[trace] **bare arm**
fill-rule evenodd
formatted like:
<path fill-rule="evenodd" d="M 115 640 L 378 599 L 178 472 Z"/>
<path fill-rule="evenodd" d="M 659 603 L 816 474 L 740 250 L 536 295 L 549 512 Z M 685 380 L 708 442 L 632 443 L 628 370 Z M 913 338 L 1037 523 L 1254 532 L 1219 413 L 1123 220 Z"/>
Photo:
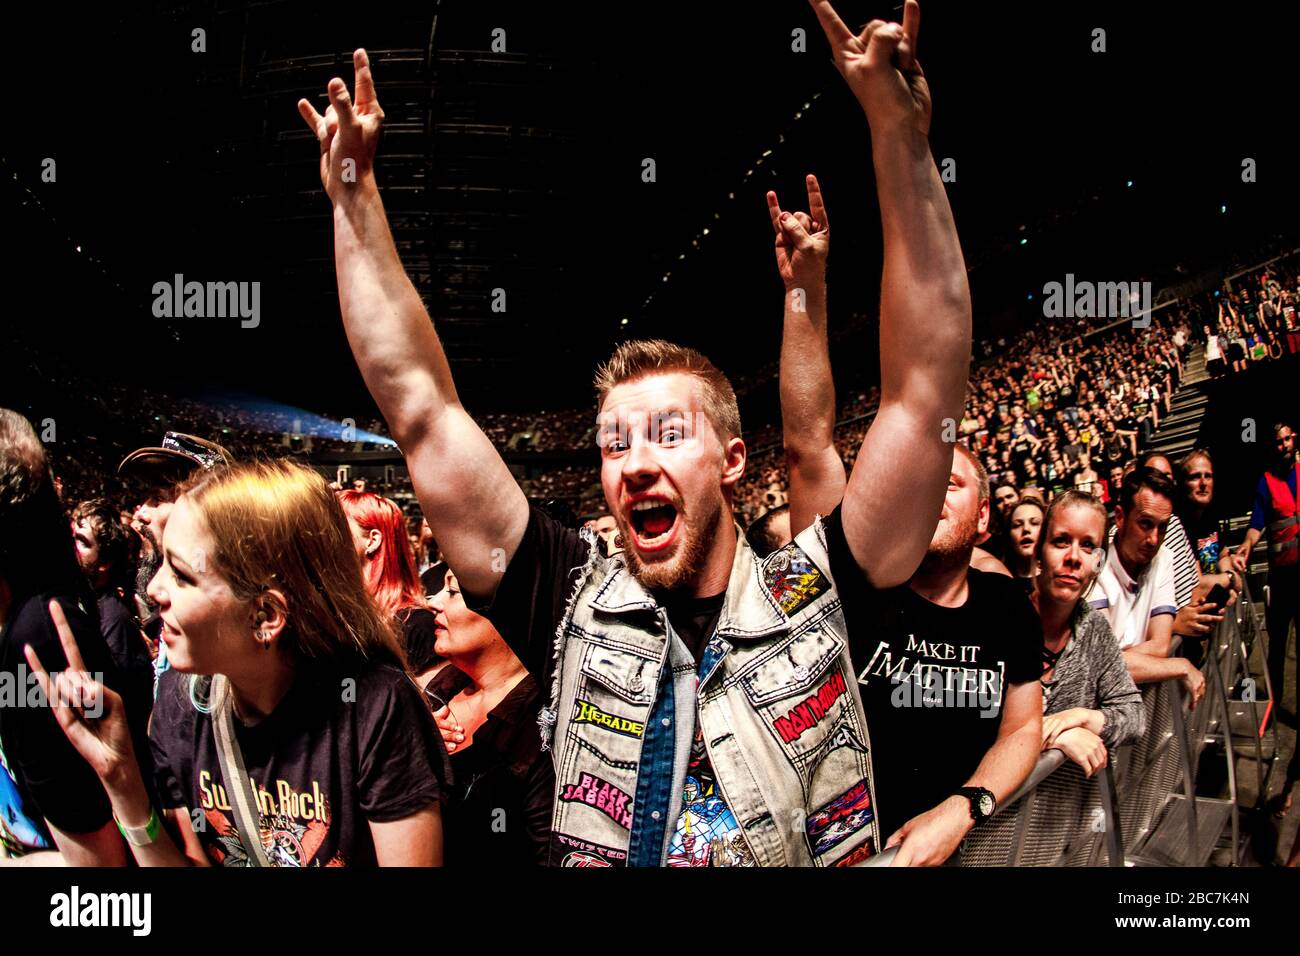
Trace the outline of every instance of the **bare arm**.
<path fill-rule="evenodd" d="M 1172 640 L 1173 615 L 1161 615 L 1149 621 L 1145 641 L 1124 651 L 1124 661 L 1135 684 L 1140 685 L 1170 679 L 1176 679 L 1182 682 L 1190 697 L 1193 709 L 1205 692 L 1205 677 L 1186 658 L 1169 656 Z"/>
<path fill-rule="evenodd" d="M 1041 686 L 1037 680 L 1009 686 L 1004 696 L 1002 718 L 997 740 L 987 752 L 966 785 L 989 789 L 1000 804 L 1016 790 L 1032 771 L 1042 746 L 1042 709 Z M 950 797 L 933 809 L 910 820 L 888 840 L 887 846 L 900 845 L 894 866 L 916 866 L 939 865 L 949 858 L 974 824 L 968 799 L 958 795 Z"/>
<path fill-rule="evenodd" d="M 817 178 L 807 175 L 809 214 L 782 212 L 775 191 L 766 194 L 776 236 L 777 267 L 785 286 L 784 313 L 779 382 L 784 446 L 789 472 L 789 501 L 791 530 L 794 535 L 810 525 L 817 514 L 828 514 L 842 499 L 846 483 L 845 467 L 834 444 L 835 396 L 828 346 L 825 271 L 829 242 L 829 224 Z"/>
<path fill-rule="evenodd" d="M 1161 658 L 1167 658 L 1170 652 L 1172 639 L 1174 616 L 1169 614 L 1162 614 L 1150 619 L 1142 642 L 1126 650 L 1125 655 L 1127 660 L 1129 654 L 1139 654 Z"/>
<path fill-rule="evenodd" d="M 47 607 L 58 633 L 69 667 L 51 677 L 30 645 L 24 648 L 26 659 L 63 732 L 99 778 L 109 798 L 114 817 L 126 827 L 145 828 L 154 812 L 142 779 L 121 697 L 87 673 L 73 634 L 57 601 L 51 601 Z M 124 862 L 124 844 L 112 823 L 83 838 L 53 831 L 64 861 L 71 865 L 109 865 Z M 131 849 L 141 866 L 165 865 L 178 866 L 190 863 L 162 827 L 153 844 Z"/>
<path fill-rule="evenodd" d="M 1260 539 L 1262 532 L 1254 528 L 1248 528 L 1243 543 L 1231 553 L 1230 562 L 1233 569 L 1244 574 L 1248 570 L 1249 558 L 1250 554 Z"/>
<path fill-rule="evenodd" d="M 503 565 L 513 556 L 528 522 L 527 501 L 495 449 L 460 403 L 445 354 L 428 313 L 399 260 L 374 177 L 373 158 L 383 114 L 378 105 L 366 55 L 361 49 L 354 54 L 357 100 L 354 107 L 341 78 L 329 81 L 330 107 L 322 118 L 305 99 L 298 109 L 320 140 L 322 182 L 334 206 L 335 254 L 341 311 L 349 343 L 368 387 L 405 455 L 420 504 L 451 568 L 470 591 L 485 598 L 494 594 Z"/>
<path fill-rule="evenodd" d="M 443 856 L 442 824 L 439 804 L 434 805 L 400 820 L 385 822 L 370 821 L 369 826 L 375 847 L 377 861 L 380 866 L 442 866 Z"/>
<path fill-rule="evenodd" d="M 842 510 L 844 534 L 856 559 L 875 587 L 890 586 L 908 580 L 923 557 L 935 527 L 951 471 L 953 446 L 944 440 L 946 419 L 955 424 L 962 416 L 971 349 L 971 305 L 966 270 L 946 194 L 928 144 L 930 107 L 929 90 L 914 55 L 920 8 L 914 0 L 906 1 L 903 26 L 873 21 L 856 37 L 844 26 L 828 0 L 812 1 L 830 41 L 837 65 L 861 103 L 872 129 L 874 164 L 883 225 L 884 263 L 881 302 L 881 399 L 877 417 L 865 436 L 846 490 Z"/>
<path fill-rule="evenodd" d="M 1041 748 L 1042 728 L 1042 688 L 1038 680 L 1010 685 L 1006 693 L 1002 720 L 997 740 L 985 755 L 967 785 L 982 787 L 992 791 L 1000 804 L 1018 788 L 1033 770 Z"/>

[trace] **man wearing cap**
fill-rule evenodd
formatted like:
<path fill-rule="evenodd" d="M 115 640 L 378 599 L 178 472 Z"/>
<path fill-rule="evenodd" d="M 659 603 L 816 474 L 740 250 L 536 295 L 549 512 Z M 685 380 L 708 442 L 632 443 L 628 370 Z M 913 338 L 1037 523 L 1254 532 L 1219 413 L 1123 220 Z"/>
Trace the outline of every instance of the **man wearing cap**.
<path fill-rule="evenodd" d="M 127 455 L 118 467 L 118 476 L 134 484 L 140 503 L 133 513 L 133 525 L 146 543 L 139 560 L 136 582 L 136 597 L 142 606 L 143 631 L 158 647 L 154 663 L 156 692 L 158 678 L 168 667 L 164 645 L 158 639 L 162 624 L 155 607 L 147 596 L 147 585 L 162 562 L 161 542 L 165 525 L 176 497 L 175 488 L 196 472 L 230 464 L 233 459 L 227 450 L 218 444 L 187 434 L 169 431 L 165 434 L 161 446 L 140 448 Z"/>

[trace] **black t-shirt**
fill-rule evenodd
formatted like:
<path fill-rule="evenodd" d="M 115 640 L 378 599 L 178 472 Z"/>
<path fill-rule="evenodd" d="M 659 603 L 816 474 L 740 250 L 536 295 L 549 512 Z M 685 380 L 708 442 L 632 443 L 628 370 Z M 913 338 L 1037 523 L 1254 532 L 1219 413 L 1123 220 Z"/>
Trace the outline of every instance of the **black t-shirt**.
<path fill-rule="evenodd" d="M 534 506 L 530 506 L 529 520 L 523 537 L 498 586 L 495 596 L 490 599 L 479 598 L 463 590 L 467 605 L 488 618 L 540 686 L 549 688 L 552 676 L 555 632 L 577 578 L 587 563 L 589 547 L 576 532 L 561 525 Z"/>
<path fill-rule="evenodd" d="M 444 660 L 434 650 L 436 639 L 436 615 L 433 611 L 423 608 L 410 608 L 399 612 L 398 619 L 401 629 L 401 635 L 412 674 L 419 674 Z"/>
<path fill-rule="evenodd" d="M 997 738 L 1001 722 L 1003 694 L 1006 686 L 1038 680 L 1041 675 L 1041 624 L 1021 585 L 1005 575 L 968 570 L 969 597 L 961 607 L 947 608 L 928 602 L 905 585 L 883 590 L 874 589 L 851 556 L 837 507 L 825 521 L 830 560 L 845 616 L 851 652 L 867 716 L 882 832 L 889 835 L 913 817 L 934 807 L 963 786 Z"/>
<path fill-rule="evenodd" d="M 1194 517 L 1189 510 L 1180 516 L 1190 543 L 1200 565 L 1202 573 L 1207 574 L 1217 573 L 1218 563 L 1222 557 L 1223 547 L 1220 538 L 1220 519 L 1214 509 L 1210 508 L 1199 518 Z"/>
<path fill-rule="evenodd" d="M 108 646 L 109 651 L 124 680 L 141 699 L 152 701 L 154 673 L 152 657 L 142 635 L 141 628 L 127 600 L 119 596 L 115 590 L 105 590 L 97 595 L 97 605 L 101 632 Z"/>
<path fill-rule="evenodd" d="M 122 695 L 147 785 L 151 769 L 145 734 L 150 696 L 146 687 L 144 698 L 123 682 L 99 628 L 98 611 L 87 596 L 43 593 L 15 602 L 0 633 L 0 841 L 13 855 L 54 847 L 46 822 L 63 831 L 78 834 L 96 832 L 111 821 L 110 803 L 96 774 L 71 745 L 49 706 L 39 706 L 42 700 L 23 653 L 24 645 L 31 645 L 50 674 L 67 669 L 67 660 L 47 608 L 49 600 L 56 597 L 67 619 L 88 672 L 103 675 L 104 684 Z"/>
<path fill-rule="evenodd" d="M 572 590 L 587 561 L 588 546 L 576 532 L 564 527 L 534 506 L 526 531 L 490 605 L 471 599 L 470 606 L 481 608 L 542 687 L 550 687 L 553 678 L 555 634 Z M 689 829 L 691 815 L 701 800 L 724 806 L 718 831 L 740 828 L 724 803 L 697 724 L 683 795 L 683 808 L 670 840 L 670 865 L 708 865 L 708 854 L 685 851 L 681 834 Z M 698 598 L 670 594 L 658 596 L 667 613 L 673 628 L 698 661 L 715 629 L 725 597 L 724 593 Z"/>
<path fill-rule="evenodd" d="M 443 813 L 444 835 L 444 865 L 451 867 L 484 868 L 546 865 L 555 785 L 554 767 L 549 755 L 543 754 L 537 718 L 543 698 L 535 681 L 526 674 L 474 733 L 471 746 L 451 754 L 454 781 L 447 789 Z M 425 692 L 450 702 L 468 680 L 456 667 L 450 665 L 432 679 Z"/>
<path fill-rule="evenodd" d="M 272 837 L 268 854 L 277 866 L 376 866 L 377 860 L 368 823 L 400 820 L 439 802 L 441 793 L 437 772 L 446 759 L 441 737 L 418 687 L 397 667 L 386 665 L 361 665 L 335 677 L 302 673 L 271 714 L 251 727 L 235 719 L 235 732 L 249 776 L 257 782 L 260 824 Z M 190 811 L 206 855 L 216 865 L 247 866 L 247 858 L 220 765 L 211 717 L 195 708 L 187 676 L 170 669 L 162 675 L 150 733 L 162 806 Z"/>

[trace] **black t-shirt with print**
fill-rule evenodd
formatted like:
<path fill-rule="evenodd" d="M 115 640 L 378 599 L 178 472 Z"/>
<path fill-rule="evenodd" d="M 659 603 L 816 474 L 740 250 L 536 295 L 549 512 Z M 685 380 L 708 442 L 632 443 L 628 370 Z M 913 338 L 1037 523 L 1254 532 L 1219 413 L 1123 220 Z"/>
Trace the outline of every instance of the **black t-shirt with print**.
<path fill-rule="evenodd" d="M 963 786 L 997 738 L 1002 718 L 1003 691 L 1007 686 L 1038 680 L 1041 674 L 1041 624 L 1020 583 L 1004 575 L 969 569 L 967 602 L 951 609 L 928 602 L 905 585 L 882 590 L 874 589 L 851 556 L 837 507 L 825 521 L 828 548 L 836 587 L 842 601 L 852 656 L 867 717 L 882 834 L 891 834 L 911 818 L 934 807 Z"/>
<path fill-rule="evenodd" d="M 280 866 L 375 866 L 378 860 L 368 823 L 397 821 L 438 803 L 442 794 L 437 773 L 446 760 L 444 745 L 418 687 L 398 668 L 387 665 L 360 665 L 336 676 L 302 673 L 272 713 L 252 727 L 235 720 L 235 733 L 249 776 L 257 782 L 260 824 L 269 834 L 271 863 Z M 207 856 L 216 865 L 247 866 L 247 857 L 220 765 L 211 718 L 194 707 L 188 676 L 169 670 L 162 675 L 150 730 L 162 807 L 187 809 Z"/>
<path fill-rule="evenodd" d="M 1198 519 L 1189 512 L 1184 516 L 1180 516 L 1190 543 L 1197 557 L 1202 573 L 1207 574 L 1217 573 L 1218 565 L 1224 551 L 1220 537 L 1220 517 L 1212 507 Z"/>

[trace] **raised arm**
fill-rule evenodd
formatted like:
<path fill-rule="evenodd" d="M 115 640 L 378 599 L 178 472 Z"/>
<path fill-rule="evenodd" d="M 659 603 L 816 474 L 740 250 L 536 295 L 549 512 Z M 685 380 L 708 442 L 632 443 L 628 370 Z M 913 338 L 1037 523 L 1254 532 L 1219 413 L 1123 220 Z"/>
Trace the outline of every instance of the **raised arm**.
<path fill-rule="evenodd" d="M 461 405 L 443 349 L 426 309 L 403 267 L 394 244 L 374 176 L 373 160 L 382 119 L 365 50 L 354 52 L 356 101 L 354 105 L 343 80 L 335 77 L 328 85 L 329 107 L 322 117 L 305 98 L 297 108 L 320 141 L 320 177 L 334 208 L 335 254 L 341 311 L 349 343 L 365 381 L 406 458 L 418 499 L 451 569 L 474 595 L 491 596 L 528 523 L 527 501 L 494 447 Z"/>
<path fill-rule="evenodd" d="M 954 430 L 962 415 L 971 348 L 971 307 L 966 271 L 949 204 L 929 147 L 930 95 L 915 54 L 920 12 L 915 0 L 906 1 L 903 25 L 873 21 L 855 36 L 836 14 L 829 0 L 811 0 L 832 47 L 836 64 L 865 111 L 872 133 L 874 166 L 882 218 L 884 249 L 880 336 L 881 398 L 876 420 L 866 434 L 847 487 L 842 508 L 843 528 L 851 551 L 877 588 L 900 583 L 911 577 L 928 547 L 944 500 L 952 463 L 953 445 L 944 440 L 947 419 Z"/>
<path fill-rule="evenodd" d="M 829 244 L 829 224 L 818 181 L 811 173 L 807 178 L 809 213 L 783 211 L 773 190 L 766 194 L 776 238 L 775 250 L 778 270 L 785 286 L 784 313 L 779 382 L 784 447 L 789 474 L 790 531 L 795 535 L 811 524 L 816 514 L 828 514 L 842 499 L 846 484 L 845 467 L 834 444 L 835 396 L 828 346 L 825 273 Z"/>

